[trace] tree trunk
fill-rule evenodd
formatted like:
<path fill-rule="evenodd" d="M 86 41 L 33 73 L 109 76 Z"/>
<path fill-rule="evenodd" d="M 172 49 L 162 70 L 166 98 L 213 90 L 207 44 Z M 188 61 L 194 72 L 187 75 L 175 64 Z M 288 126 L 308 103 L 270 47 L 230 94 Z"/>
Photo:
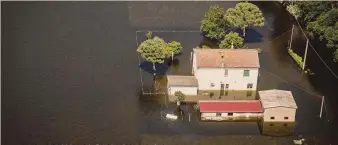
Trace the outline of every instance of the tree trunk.
<path fill-rule="evenodd" d="M 156 75 L 156 70 L 155 63 L 153 63 L 153 65 L 154 75 Z"/>
<path fill-rule="evenodd" d="M 153 70 L 156 71 L 155 63 L 153 63 Z"/>
<path fill-rule="evenodd" d="M 172 58 L 172 65 L 173 63 L 174 57 L 174 53 L 173 51 L 171 55 L 173 56 L 171 56 Z"/>
<path fill-rule="evenodd" d="M 245 38 L 246 32 L 245 31 L 245 27 L 241 29 L 243 29 L 243 35 Z"/>

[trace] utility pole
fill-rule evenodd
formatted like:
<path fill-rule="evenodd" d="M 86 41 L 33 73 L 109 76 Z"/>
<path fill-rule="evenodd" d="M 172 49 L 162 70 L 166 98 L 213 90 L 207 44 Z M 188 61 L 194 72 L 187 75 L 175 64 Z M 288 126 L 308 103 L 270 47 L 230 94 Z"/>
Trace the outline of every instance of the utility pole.
<path fill-rule="evenodd" d="M 293 36 L 294 26 L 295 25 L 292 25 L 292 29 L 291 38 L 290 42 L 289 47 L 291 50 Z"/>
<path fill-rule="evenodd" d="M 320 113 L 320 119 L 322 117 L 322 113 L 324 102 L 324 96 L 322 96 L 322 99 Z"/>
<path fill-rule="evenodd" d="M 309 40 L 307 38 L 306 48 L 304 58 L 302 70 L 303 69 L 304 72 L 306 60 L 308 47 Z"/>

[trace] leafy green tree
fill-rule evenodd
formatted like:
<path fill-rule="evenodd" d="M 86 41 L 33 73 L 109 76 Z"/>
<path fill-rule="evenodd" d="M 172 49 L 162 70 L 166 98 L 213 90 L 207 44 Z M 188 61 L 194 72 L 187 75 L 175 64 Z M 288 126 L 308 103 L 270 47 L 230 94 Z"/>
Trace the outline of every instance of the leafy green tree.
<path fill-rule="evenodd" d="M 139 52 L 143 58 L 147 60 L 148 61 L 153 63 L 153 69 L 156 70 L 155 65 L 155 63 L 163 63 L 165 58 L 166 58 L 168 53 L 166 49 L 167 45 L 165 41 L 162 39 L 158 37 L 153 37 L 155 38 L 146 40 L 140 44 L 141 45 L 137 48 L 137 52 Z"/>
<path fill-rule="evenodd" d="M 149 30 L 146 34 L 147 39 L 151 39 L 152 37 L 152 32 L 150 31 Z"/>
<path fill-rule="evenodd" d="M 229 8 L 226 13 L 225 15 L 225 19 L 230 25 L 234 27 L 238 27 L 242 29 L 243 31 L 243 35 L 245 38 L 245 32 L 246 28 L 251 27 L 260 27 L 264 26 L 264 22 L 265 20 L 263 15 L 260 9 L 255 5 L 251 3 L 247 2 L 241 2 L 237 4 L 236 4 L 235 8 Z"/>
<path fill-rule="evenodd" d="M 315 21 L 311 22 L 308 23 L 307 29 L 308 29 L 314 32 L 319 35 L 320 40 L 324 40 L 323 39 L 327 40 L 327 42 L 326 46 L 329 48 L 333 48 L 338 49 L 338 43 L 337 45 L 338 39 L 338 9 L 336 8 L 331 10 L 326 13 L 324 13 L 318 17 Z M 336 54 L 334 54 L 334 61 L 338 61 L 338 58 Z"/>
<path fill-rule="evenodd" d="M 291 4 L 296 5 L 300 10 L 300 17 L 302 21 L 306 23 L 309 22 L 314 21 L 323 13 L 327 12 L 331 9 L 337 6 L 337 2 L 321 1 L 298 1 L 294 2 L 291 2 Z"/>
<path fill-rule="evenodd" d="M 168 52 L 167 57 L 172 57 L 172 60 L 175 54 L 179 54 L 181 51 L 183 47 L 182 47 L 180 42 L 175 41 L 171 41 L 173 42 L 168 43 L 166 49 L 167 49 L 166 51 Z"/>
<path fill-rule="evenodd" d="M 240 37 L 238 33 L 234 32 L 231 32 L 225 36 L 224 40 L 220 42 L 219 47 L 220 48 L 227 48 L 225 49 L 232 48 L 242 48 L 243 46 L 244 39 L 241 37 Z"/>
<path fill-rule="evenodd" d="M 224 9 L 217 5 L 214 5 L 209 8 L 208 12 L 206 12 L 204 18 L 201 22 L 201 25 L 200 30 L 204 33 L 207 38 L 212 39 L 220 39 L 224 37 L 225 36 L 227 27 L 226 22 L 224 19 Z"/>
<path fill-rule="evenodd" d="M 287 6 L 287 9 L 297 20 L 299 16 L 300 16 L 301 12 L 299 7 L 295 4 L 291 4 Z"/>
<path fill-rule="evenodd" d="M 180 91 L 176 91 L 174 94 L 178 99 L 177 100 L 179 105 L 180 103 L 180 102 L 184 101 L 186 97 L 186 95 Z"/>

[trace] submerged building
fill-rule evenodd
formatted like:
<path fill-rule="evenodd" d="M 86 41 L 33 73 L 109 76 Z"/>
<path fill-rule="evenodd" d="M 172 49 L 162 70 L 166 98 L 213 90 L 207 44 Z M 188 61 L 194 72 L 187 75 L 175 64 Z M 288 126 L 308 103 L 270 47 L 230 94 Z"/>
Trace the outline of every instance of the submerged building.
<path fill-rule="evenodd" d="M 269 90 L 259 91 L 259 99 L 261 102 L 263 109 L 263 117 L 261 127 L 262 125 L 262 133 L 264 134 L 275 135 L 284 135 L 292 133 L 294 129 L 297 106 L 293 96 L 291 92 L 289 91 L 273 89 L 274 90 Z"/>
<path fill-rule="evenodd" d="M 222 99 L 223 100 L 231 99 L 240 100 L 255 100 L 255 92 L 257 88 L 260 64 L 259 63 L 258 51 L 254 49 L 194 49 L 192 55 L 192 72 L 193 76 L 168 76 L 168 95 L 174 95 L 174 91 L 180 91 L 185 94 L 198 96 L 195 101 L 207 99 L 214 100 Z M 181 83 L 177 83 L 179 78 L 182 79 Z M 197 82 L 197 84 L 188 82 Z M 238 94 L 231 94 L 235 92 Z M 237 92 L 243 92 L 240 94 Z"/>
<path fill-rule="evenodd" d="M 259 100 L 237 100 L 235 101 L 199 101 L 200 115 L 201 120 L 205 121 L 210 120 L 216 121 L 231 120 L 254 120 L 256 121 L 262 118 L 262 114 L 263 112 L 261 104 Z"/>

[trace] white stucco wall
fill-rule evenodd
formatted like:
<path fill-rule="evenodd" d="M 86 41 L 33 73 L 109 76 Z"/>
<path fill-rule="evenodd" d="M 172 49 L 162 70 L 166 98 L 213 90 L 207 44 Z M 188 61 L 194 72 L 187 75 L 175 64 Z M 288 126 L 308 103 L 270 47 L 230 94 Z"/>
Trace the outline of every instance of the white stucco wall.
<path fill-rule="evenodd" d="M 221 113 L 221 116 L 216 116 L 216 113 L 201 113 L 201 120 L 223 120 L 227 118 L 232 118 L 245 117 L 247 118 L 241 118 L 241 120 L 247 120 L 253 117 L 256 118 L 260 118 L 262 115 L 262 113 L 233 113 L 233 116 L 228 116 L 228 113 Z"/>
<path fill-rule="evenodd" d="M 192 73 L 194 74 L 194 71 L 195 73 L 197 68 L 196 63 L 196 53 L 192 52 L 193 54 L 193 61 L 192 65 L 193 63 L 192 69 L 193 69 Z"/>
<path fill-rule="evenodd" d="M 168 89 L 168 95 L 175 95 L 173 94 L 177 91 L 180 91 L 186 95 L 197 95 L 197 87 L 189 86 L 169 86 Z"/>
<path fill-rule="evenodd" d="M 295 121 L 296 109 L 292 108 L 278 107 L 274 108 L 270 108 L 264 109 L 264 121 L 273 122 L 293 122 Z M 284 119 L 284 117 L 288 117 L 288 119 Z M 271 117 L 274 117 L 274 119 L 271 119 Z"/>
<path fill-rule="evenodd" d="M 221 84 L 221 83 L 228 84 L 229 84 L 229 90 L 256 90 L 259 70 L 258 68 L 204 68 L 198 67 L 195 73 L 195 77 L 197 78 L 199 85 L 199 90 L 220 90 Z M 244 70 L 250 70 L 250 75 L 247 77 L 243 77 Z M 250 83 L 254 84 L 253 85 L 252 89 L 247 89 L 247 84 L 249 84 Z M 228 76 L 224 76 L 225 69 L 228 69 Z M 215 87 L 211 87 L 210 83 L 214 83 Z"/>

